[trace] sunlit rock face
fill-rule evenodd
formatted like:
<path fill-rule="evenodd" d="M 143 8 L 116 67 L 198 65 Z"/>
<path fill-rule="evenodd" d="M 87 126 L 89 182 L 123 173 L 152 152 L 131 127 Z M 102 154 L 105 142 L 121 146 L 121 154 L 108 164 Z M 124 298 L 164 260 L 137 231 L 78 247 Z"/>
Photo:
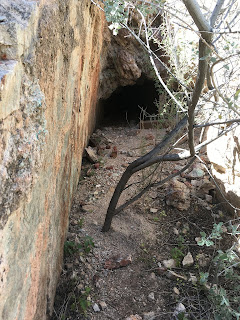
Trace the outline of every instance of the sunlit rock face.
<path fill-rule="evenodd" d="M 214 176 L 219 184 L 224 195 L 229 202 L 235 207 L 240 208 L 240 129 L 238 126 L 237 128 L 223 136 L 217 140 L 207 146 L 207 153 L 211 164 L 213 176 Z M 218 129 L 211 127 L 208 131 L 208 139 L 215 137 L 218 133 Z M 232 206 L 227 206 L 230 208 Z"/>
<path fill-rule="evenodd" d="M 68 216 L 74 191 L 77 185 L 81 168 L 82 152 L 95 124 L 99 77 L 106 50 L 102 50 L 104 44 L 103 35 L 108 31 L 102 12 L 87 0 L 53 0 L 47 1 L 1 0 L 0 13 L 0 296 L 0 319 L 9 320 L 43 320 L 48 318 L 52 310 L 57 280 L 61 270 L 63 245 L 68 224 Z"/>

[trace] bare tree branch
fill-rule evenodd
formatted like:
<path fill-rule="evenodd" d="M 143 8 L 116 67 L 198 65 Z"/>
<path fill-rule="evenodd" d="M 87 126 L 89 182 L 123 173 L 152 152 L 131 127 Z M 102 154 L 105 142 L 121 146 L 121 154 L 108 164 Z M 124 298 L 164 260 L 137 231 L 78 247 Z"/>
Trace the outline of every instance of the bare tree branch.
<path fill-rule="evenodd" d="M 187 150 L 185 150 L 180 153 L 167 154 L 165 155 L 159 156 L 153 157 L 155 158 L 150 159 L 134 169 L 132 173 L 136 173 L 136 172 L 144 169 L 156 163 L 158 163 L 164 161 L 178 161 L 187 159 L 191 157 L 191 153 Z M 233 129 L 238 126 L 236 125 L 224 130 L 222 130 L 218 135 L 218 136 L 212 139 L 206 140 L 195 147 L 195 154 L 197 153 L 204 147 L 218 139 L 223 135 L 233 130 Z"/>
<path fill-rule="evenodd" d="M 133 162 L 128 166 L 123 174 L 120 179 L 116 187 L 109 205 L 102 230 L 104 232 L 108 231 L 110 228 L 113 216 L 119 199 L 128 181 L 132 175 L 134 170 L 139 166 L 153 157 L 170 145 L 177 135 L 182 132 L 187 123 L 187 116 L 185 116 L 177 125 L 159 144 L 155 146 L 155 148 L 145 155 L 139 158 Z"/>
<path fill-rule="evenodd" d="M 193 128 L 194 124 L 195 110 L 203 87 L 207 72 L 208 64 L 206 58 L 205 58 L 209 52 L 207 47 L 203 42 L 201 39 L 199 42 L 199 59 L 198 74 L 196 82 L 194 89 L 193 96 L 189 105 L 188 112 L 188 129 L 189 145 L 191 156 L 195 156 L 194 139 L 194 132 Z"/>
<path fill-rule="evenodd" d="M 221 92 L 217 85 L 216 84 L 215 78 L 214 75 L 213 69 L 218 63 L 223 61 L 224 60 L 219 60 L 214 63 L 213 64 L 210 69 L 210 72 L 213 85 L 216 90 L 218 94 L 227 105 L 229 108 L 230 109 L 235 112 L 238 116 L 240 116 L 240 112 L 234 107 L 230 104 L 229 105 L 229 101 L 224 96 Z M 237 108 L 239 108 L 238 105 Z"/>
<path fill-rule="evenodd" d="M 186 111 L 182 106 L 176 99 L 167 86 L 160 75 L 157 68 L 152 55 L 149 43 L 148 35 L 148 31 L 145 18 L 139 9 L 137 9 L 137 11 L 141 16 L 145 29 L 146 41 L 146 45 L 149 53 L 149 57 L 152 65 L 154 69 L 156 75 L 159 81 L 165 90 L 170 96 L 174 101 L 179 108 L 184 112 Z"/>
<path fill-rule="evenodd" d="M 150 181 L 146 187 L 131 199 L 117 208 L 118 202 L 122 192 L 132 184 L 126 187 L 129 180 L 133 174 L 154 164 L 166 161 L 175 161 L 191 159 L 187 166 L 194 161 L 196 154 L 205 146 L 214 141 L 238 125 L 240 119 L 236 119 L 222 122 L 208 123 L 201 125 L 195 125 L 195 120 L 196 110 L 200 109 L 202 103 L 199 102 L 206 77 L 207 79 L 207 84 L 210 90 L 215 89 L 212 93 L 207 93 L 208 100 L 213 93 L 219 93 L 219 88 L 216 87 L 213 71 L 214 64 L 209 68 L 210 55 L 214 54 L 220 61 L 224 60 L 211 43 L 214 33 L 212 28 L 216 22 L 219 14 L 224 3 L 224 0 L 218 0 L 211 16 L 210 24 L 206 19 L 201 10 L 197 0 L 182 0 L 198 29 L 191 27 L 182 19 L 183 23 L 196 33 L 199 37 L 198 75 L 194 87 L 193 91 L 183 84 L 184 87 L 189 91 L 186 95 L 188 103 L 188 113 L 165 138 L 148 153 L 133 162 L 128 166 L 120 179 L 114 192 L 107 211 L 102 231 L 109 231 L 113 216 L 141 197 L 146 192 L 153 187 L 164 183 L 180 173 L 179 172 L 160 181 Z M 128 30 L 148 52 L 151 64 L 159 81 L 165 90 L 179 108 L 184 112 L 186 111 L 181 103 L 175 97 L 174 93 L 171 92 L 163 80 L 155 63 L 157 58 L 166 68 L 170 74 L 174 73 L 166 66 L 162 62 L 156 54 L 151 50 L 149 41 L 151 25 L 149 27 L 143 14 L 136 5 L 129 2 L 124 2 L 124 6 L 127 3 L 131 9 L 135 9 L 141 17 L 141 26 L 138 37 L 129 27 L 126 23 L 120 21 L 120 25 Z M 220 124 L 231 124 L 236 123 L 226 129 L 221 131 L 218 136 L 210 140 L 206 140 L 196 146 L 194 144 L 194 128 Z M 178 134 L 182 132 L 188 121 L 188 138 L 189 150 L 185 150 L 181 149 L 180 153 L 166 153 L 166 149 L 168 149 L 170 144 L 176 139 Z M 145 39 L 140 39 L 140 33 L 144 27 Z M 223 95 L 223 100 L 231 107 L 227 98 Z M 165 6 L 160 6 L 162 10 L 166 11 Z M 172 152 L 174 146 L 171 145 L 170 151 Z M 189 92 L 193 92 L 190 99 Z M 231 109 L 237 112 L 233 106 Z M 154 4 L 159 8 L 158 3 Z M 96 0 L 91 0 L 94 4 Z M 205 118 L 205 122 L 210 120 Z M 176 13 L 174 17 L 178 18 Z M 184 166 L 183 171 L 187 168 Z"/>
<path fill-rule="evenodd" d="M 208 123 L 201 125 L 194 125 L 194 128 L 199 128 L 211 126 L 223 124 L 228 124 L 238 122 L 240 122 L 240 119 L 235 119 L 231 120 L 225 121 L 216 122 Z"/>
<path fill-rule="evenodd" d="M 225 1 L 226 0 L 218 0 L 212 13 L 210 20 L 210 24 L 213 29 L 214 26 L 218 16 Z"/>
<path fill-rule="evenodd" d="M 144 194 L 149 190 L 154 187 L 156 187 L 162 185 L 168 181 L 179 175 L 189 168 L 191 164 L 195 161 L 195 160 L 194 156 L 189 162 L 189 163 L 182 168 L 182 169 L 175 173 L 160 181 L 150 184 L 146 187 L 140 192 L 132 198 L 130 199 L 122 205 L 117 208 L 114 213 L 114 215 L 118 214 L 119 212 L 123 210 L 128 206 L 139 199 Z"/>
<path fill-rule="evenodd" d="M 199 6 L 196 0 L 183 0 L 184 3 L 194 22 L 198 28 L 200 32 L 205 32 L 203 31 L 209 32 L 213 31 L 212 30 L 210 25 L 203 15 Z"/>

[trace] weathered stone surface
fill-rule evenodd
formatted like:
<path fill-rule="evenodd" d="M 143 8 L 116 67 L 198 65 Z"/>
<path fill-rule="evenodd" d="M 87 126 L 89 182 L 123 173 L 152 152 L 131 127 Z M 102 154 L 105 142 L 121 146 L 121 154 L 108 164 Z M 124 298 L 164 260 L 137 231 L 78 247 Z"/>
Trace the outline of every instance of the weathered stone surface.
<path fill-rule="evenodd" d="M 174 259 L 171 259 L 167 260 L 163 260 L 163 265 L 167 268 L 175 268 L 176 266 L 176 261 Z"/>
<path fill-rule="evenodd" d="M 90 162 L 94 163 L 98 162 L 98 158 L 96 153 L 94 149 L 93 148 L 89 146 L 90 147 L 85 148 L 86 155 L 88 159 Z"/>
<path fill-rule="evenodd" d="M 1 0 L 0 15 L 6 17 L 0 21 L 0 280 L 0 319 L 9 320 L 45 320 L 51 314 L 58 277 L 61 271 L 63 246 L 68 224 L 68 216 L 74 191 L 77 185 L 81 168 L 82 152 L 95 124 L 99 77 L 105 51 L 102 51 L 105 22 L 102 12 L 87 0 L 53 0 L 47 1 Z"/>
<path fill-rule="evenodd" d="M 188 267 L 193 265 L 194 263 L 194 261 L 191 253 L 189 251 L 186 256 L 184 258 L 182 262 L 183 267 Z"/>
<path fill-rule="evenodd" d="M 183 183 L 177 180 L 178 179 L 173 179 L 169 185 L 166 196 L 166 204 L 174 207 L 181 211 L 189 209 L 190 205 L 190 191 L 188 187 Z"/>
<path fill-rule="evenodd" d="M 99 98 L 107 99 L 112 93 L 116 89 L 120 86 L 134 85 L 137 81 L 143 74 L 145 78 L 154 79 L 153 74 L 148 70 L 151 70 L 150 62 L 145 50 L 143 48 L 126 29 L 121 29 L 117 36 L 111 36 L 108 30 L 106 30 L 105 37 L 106 46 L 108 47 L 108 52 L 107 59 L 105 60 L 103 69 L 101 73 L 100 82 Z M 160 64 L 159 64 L 160 71 L 164 70 Z"/>
<path fill-rule="evenodd" d="M 233 206 L 240 208 L 240 142 L 240 127 L 238 127 L 230 132 L 224 135 L 212 143 L 208 145 L 207 150 L 208 157 L 211 163 L 211 167 L 212 171 L 214 177 L 218 183 L 224 195 Z M 208 140 L 216 136 L 218 132 L 218 128 L 210 127 L 208 131 Z"/>

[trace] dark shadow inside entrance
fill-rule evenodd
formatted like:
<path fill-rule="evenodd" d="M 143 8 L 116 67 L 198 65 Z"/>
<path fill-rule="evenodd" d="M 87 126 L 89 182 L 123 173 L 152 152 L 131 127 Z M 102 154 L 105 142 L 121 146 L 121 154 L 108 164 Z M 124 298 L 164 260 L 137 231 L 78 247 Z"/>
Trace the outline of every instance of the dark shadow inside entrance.
<path fill-rule="evenodd" d="M 153 80 L 149 80 L 143 77 L 141 77 L 136 83 L 135 85 L 122 87 L 118 87 L 107 100 L 100 100 L 100 111 L 101 117 L 100 126 L 122 126 L 137 125 L 139 122 L 141 115 L 142 115 L 141 108 L 147 113 L 152 115 L 158 113 L 156 103 L 158 100 L 158 93 L 155 87 L 155 84 Z"/>

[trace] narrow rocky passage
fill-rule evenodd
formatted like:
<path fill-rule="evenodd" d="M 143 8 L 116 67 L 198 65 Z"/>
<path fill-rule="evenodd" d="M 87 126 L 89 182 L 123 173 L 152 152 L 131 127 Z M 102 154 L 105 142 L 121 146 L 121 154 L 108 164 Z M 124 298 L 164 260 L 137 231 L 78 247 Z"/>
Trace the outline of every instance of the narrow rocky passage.
<path fill-rule="evenodd" d="M 203 167 L 199 164 L 194 165 L 186 174 L 160 188 L 152 190 L 137 202 L 113 218 L 112 229 L 107 234 L 101 231 L 108 205 L 117 182 L 128 164 L 148 150 L 166 134 L 166 129 L 144 129 L 140 130 L 136 127 L 106 127 L 96 131 L 90 141 L 91 149 L 97 159 L 92 159 L 93 163 L 84 157 L 81 177 L 71 210 L 69 230 L 65 245 L 65 257 L 62 274 L 56 295 L 53 319 L 77 320 L 82 319 L 102 320 L 106 319 L 150 320 L 177 319 L 177 314 L 185 311 L 190 315 L 189 319 L 212 319 L 211 307 L 202 289 L 196 285 L 199 272 L 207 270 L 213 253 L 212 249 L 203 251 L 194 238 L 199 237 L 199 231 L 211 231 L 212 223 L 224 215 L 218 205 L 213 205 L 210 193 L 214 191 L 214 186 L 208 179 Z M 183 163 L 168 164 L 158 166 L 158 174 L 163 178 L 181 167 Z M 141 188 L 141 183 L 137 183 L 125 191 L 120 201 L 123 202 Z M 149 172 L 137 173 L 130 183 L 146 180 Z M 187 261 L 183 267 L 183 258 Z"/>

